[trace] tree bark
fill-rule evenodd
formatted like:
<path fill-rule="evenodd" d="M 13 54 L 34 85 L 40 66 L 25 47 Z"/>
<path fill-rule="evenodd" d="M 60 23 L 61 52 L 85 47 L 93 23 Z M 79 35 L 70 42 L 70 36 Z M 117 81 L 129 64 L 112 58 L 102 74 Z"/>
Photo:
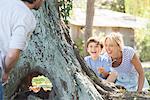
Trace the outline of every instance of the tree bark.
<path fill-rule="evenodd" d="M 15 96 L 23 93 L 28 95 L 22 95 L 25 96 L 23 100 L 41 100 L 40 98 L 35 96 L 36 94 L 30 93 L 29 89 L 28 88 L 31 83 L 28 80 L 31 77 L 27 77 L 27 80 L 25 79 L 28 74 L 32 77 L 32 72 L 36 72 L 36 74 L 43 75 L 48 77 L 52 83 L 53 87 L 51 92 L 49 94 L 48 100 L 97 100 L 117 98 L 121 98 L 123 95 L 117 88 L 114 84 L 103 81 L 96 76 L 88 67 L 85 63 L 82 57 L 80 56 L 78 51 L 76 47 L 71 39 L 69 35 L 69 32 L 67 28 L 64 23 L 63 24 L 58 16 L 58 14 L 54 1 L 50 0 L 47 0 L 39 11 L 35 12 L 34 12 L 38 21 L 37 22 L 37 26 L 32 36 L 28 43 L 28 47 L 26 49 L 22 54 L 17 64 L 10 74 L 10 78 L 8 83 L 5 87 L 5 99 L 8 100 L 14 100 Z"/>
<path fill-rule="evenodd" d="M 88 39 L 88 38 L 92 36 L 92 29 L 93 25 L 94 11 L 94 4 L 95 0 L 87 0 L 86 14 L 86 22 L 84 36 L 84 41 L 85 43 Z M 84 50 L 85 54 L 86 56 L 86 45 Z"/>
<path fill-rule="evenodd" d="M 53 88 L 56 94 L 52 99 L 57 100 L 67 100 L 78 99 L 80 100 L 97 99 L 101 100 L 102 98 L 92 83 L 86 75 L 84 71 L 82 71 L 81 65 L 77 59 L 73 49 L 74 45 L 69 35 L 69 31 L 65 25 L 63 24 L 58 16 L 58 13 L 56 8 L 55 5 L 52 0 L 47 0 L 39 11 L 35 13 L 38 20 L 36 29 L 34 33 L 31 37 L 31 39 L 28 44 L 28 46 L 24 52 L 23 52 L 21 57 L 17 64 L 11 73 L 9 83 L 6 85 L 5 90 L 5 98 L 6 98 L 10 99 L 13 95 L 19 84 L 20 82 L 24 80 L 20 80 L 27 75 L 31 71 L 35 70 L 38 71 L 48 77 L 51 81 L 53 85 Z"/>

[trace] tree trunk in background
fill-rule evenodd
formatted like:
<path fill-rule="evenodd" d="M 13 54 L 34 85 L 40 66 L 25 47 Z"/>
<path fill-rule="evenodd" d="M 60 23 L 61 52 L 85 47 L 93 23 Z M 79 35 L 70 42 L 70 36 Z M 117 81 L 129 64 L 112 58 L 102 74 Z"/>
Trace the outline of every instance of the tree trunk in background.
<path fill-rule="evenodd" d="M 86 14 L 86 22 L 84 36 L 84 40 L 85 44 L 86 42 L 88 39 L 88 38 L 92 36 L 92 28 L 93 24 L 94 10 L 94 4 L 95 0 L 87 0 Z M 85 56 L 86 54 L 86 45 L 84 51 L 85 49 Z"/>
<path fill-rule="evenodd" d="M 41 74 L 48 77 L 51 81 L 53 85 L 52 92 L 49 93 L 49 95 L 48 100 L 101 100 L 104 98 L 108 100 L 108 99 L 117 98 L 116 100 L 119 98 L 125 98 L 126 96 L 119 92 L 117 88 L 114 84 L 108 83 L 96 77 L 94 73 L 87 67 L 84 61 L 78 52 L 76 46 L 75 46 L 70 38 L 68 29 L 67 28 L 59 19 L 57 10 L 55 6 L 54 1 L 50 0 L 46 0 L 46 4 L 45 2 L 43 6 L 38 12 L 35 12 L 36 16 L 38 20 L 36 29 L 34 33 L 31 37 L 31 40 L 29 41 L 27 49 L 23 52 L 21 57 L 17 64 L 11 73 L 10 77 L 9 82 L 5 87 L 5 100 L 18 100 L 14 99 L 15 95 L 23 94 L 23 99 L 18 99 L 19 100 L 41 100 L 40 98 L 35 96 L 36 95 L 27 91 L 29 91 L 28 86 L 30 82 L 24 80 L 24 76 L 25 77 L 30 73 L 35 72 L 35 74 Z M 42 96 L 45 95 L 46 94 L 42 94 Z"/>

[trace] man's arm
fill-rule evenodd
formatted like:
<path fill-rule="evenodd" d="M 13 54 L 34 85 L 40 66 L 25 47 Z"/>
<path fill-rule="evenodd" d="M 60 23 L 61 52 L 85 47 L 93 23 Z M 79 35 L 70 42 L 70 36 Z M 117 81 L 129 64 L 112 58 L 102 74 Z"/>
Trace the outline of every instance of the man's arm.
<path fill-rule="evenodd" d="M 4 61 L 5 65 L 3 77 L 3 82 L 5 82 L 9 79 L 8 78 L 9 73 L 14 66 L 18 60 L 19 59 L 20 51 L 19 49 L 10 49 L 7 54 Z"/>
<path fill-rule="evenodd" d="M 18 60 L 20 55 L 20 50 L 18 49 L 10 49 L 7 54 L 5 58 L 5 73 L 9 73 L 10 71 L 14 66 Z"/>
<path fill-rule="evenodd" d="M 9 73 L 14 66 L 18 60 L 19 59 L 20 51 L 19 49 L 10 49 L 7 54 L 4 61 L 5 65 L 3 77 L 3 82 L 6 82 L 8 79 Z"/>

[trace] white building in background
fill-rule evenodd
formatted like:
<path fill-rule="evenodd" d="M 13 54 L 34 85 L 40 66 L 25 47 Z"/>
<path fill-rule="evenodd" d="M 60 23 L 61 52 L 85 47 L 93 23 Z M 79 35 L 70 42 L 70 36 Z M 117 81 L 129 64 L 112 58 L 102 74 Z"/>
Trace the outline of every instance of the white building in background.
<path fill-rule="evenodd" d="M 125 45 L 128 45 L 134 47 L 134 30 L 137 28 L 146 28 L 149 21 L 146 19 L 145 19 L 131 15 L 124 13 L 114 11 L 105 9 L 95 9 L 95 13 L 93 23 L 93 35 L 99 36 L 102 33 L 109 34 L 111 32 L 121 32 L 119 33 L 123 34 Z M 84 34 L 84 28 L 86 21 L 86 15 L 85 11 L 83 11 L 79 8 L 77 8 L 73 10 L 73 15 L 70 20 L 70 34 L 73 40 L 76 40 L 78 38 L 83 38 Z"/>

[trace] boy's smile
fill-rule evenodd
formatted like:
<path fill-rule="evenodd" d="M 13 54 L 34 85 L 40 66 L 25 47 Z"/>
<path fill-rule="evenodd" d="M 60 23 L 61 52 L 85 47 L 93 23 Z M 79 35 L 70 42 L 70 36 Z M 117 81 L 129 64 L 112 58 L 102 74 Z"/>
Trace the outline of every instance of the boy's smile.
<path fill-rule="evenodd" d="M 87 48 L 88 53 L 89 53 L 93 60 L 95 60 L 99 57 L 101 50 L 101 49 L 100 45 L 94 42 L 93 42 L 89 43 L 89 44 Z"/>

